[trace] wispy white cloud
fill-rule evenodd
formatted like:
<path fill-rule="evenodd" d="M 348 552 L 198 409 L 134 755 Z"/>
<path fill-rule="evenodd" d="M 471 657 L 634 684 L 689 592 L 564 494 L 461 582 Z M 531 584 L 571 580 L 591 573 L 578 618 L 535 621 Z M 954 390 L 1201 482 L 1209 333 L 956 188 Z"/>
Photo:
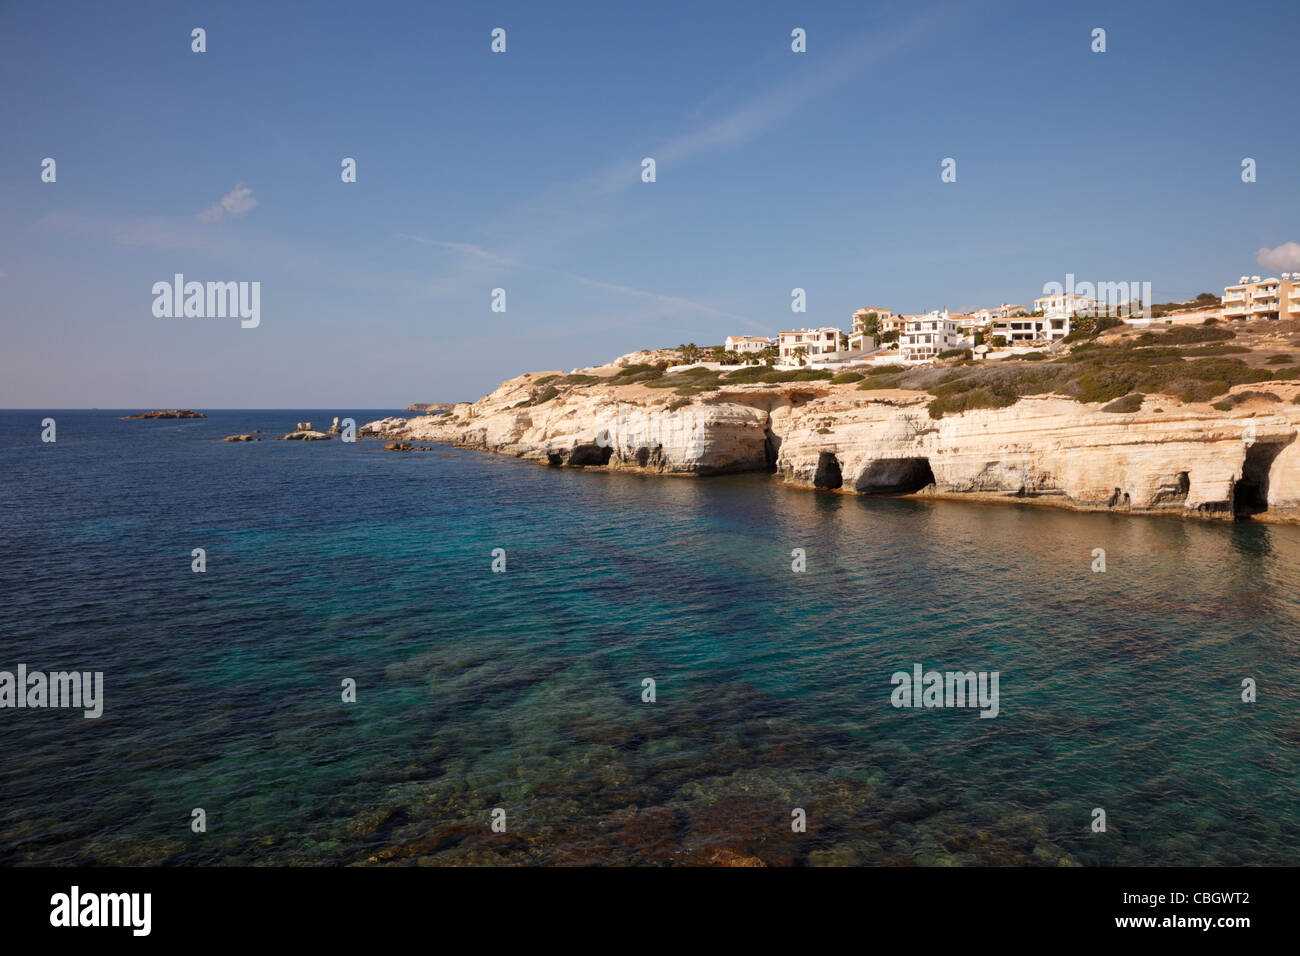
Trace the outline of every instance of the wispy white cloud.
<path fill-rule="evenodd" d="M 896 30 L 842 40 L 831 52 L 812 59 L 809 72 L 792 82 L 771 85 L 737 104 L 725 112 L 663 142 L 646 144 L 644 149 L 579 180 L 555 185 L 539 200 L 525 207 L 524 212 L 547 212 L 555 202 L 562 204 L 571 212 L 595 198 L 623 192 L 640 184 L 641 160 L 647 156 L 655 159 L 659 176 L 706 153 L 742 148 L 789 120 L 814 99 L 841 86 L 884 59 L 912 45 L 945 23 L 950 23 L 951 9 L 941 6 L 916 17 Z"/>
<path fill-rule="evenodd" d="M 1274 271 L 1300 271 L 1300 243 L 1288 241 L 1272 249 L 1264 248 L 1257 249 L 1256 260 L 1259 265 Z"/>
<path fill-rule="evenodd" d="M 243 216 L 258 205 L 258 201 L 252 197 L 253 190 L 240 182 L 231 191 L 210 207 L 198 213 L 197 217 L 200 222 L 211 223 L 220 221 L 227 216 L 234 218 Z"/>
<path fill-rule="evenodd" d="M 507 256 L 475 244 L 437 240 L 402 233 L 401 238 L 460 253 L 478 267 L 463 264 L 455 277 L 438 281 L 437 293 L 447 296 L 479 286 L 487 275 L 511 268 L 521 268 L 561 277 L 583 285 L 652 302 L 678 313 L 691 312 L 726 319 L 756 331 L 762 324 L 730 312 L 681 297 L 595 279 L 573 272 L 529 264 L 530 252 L 540 257 L 560 244 L 617 224 L 626 226 L 627 211 L 613 209 L 616 196 L 640 183 L 640 158 L 654 156 L 660 175 L 707 153 L 741 148 L 782 125 L 819 96 L 840 87 L 881 60 L 913 44 L 944 23 L 950 11 L 942 7 L 915 18 L 898 30 L 844 40 L 835 50 L 809 63 L 810 69 L 793 83 L 775 84 L 682 133 L 639 150 L 578 180 L 552 184 L 541 195 L 488 224 L 487 231 L 507 235 L 522 253 Z"/>
<path fill-rule="evenodd" d="M 485 274 L 515 268 L 559 277 L 576 283 L 626 296 L 631 296 L 655 302 L 676 312 L 689 311 L 742 322 L 757 329 L 758 325 L 744 317 L 684 298 L 624 285 L 597 280 L 571 272 L 523 262 L 514 257 L 500 254 L 471 243 L 437 240 L 409 234 L 398 234 L 399 238 L 456 252 L 490 268 L 459 276 L 467 281 L 462 284 L 441 284 L 436 288 L 440 294 L 450 296 L 480 281 Z"/>
<path fill-rule="evenodd" d="M 498 255 L 472 243 L 440 241 L 418 236 L 406 234 L 397 234 L 399 238 L 458 252 L 495 264 L 503 266 L 512 266 L 519 265 L 516 261 L 510 258 Z"/>

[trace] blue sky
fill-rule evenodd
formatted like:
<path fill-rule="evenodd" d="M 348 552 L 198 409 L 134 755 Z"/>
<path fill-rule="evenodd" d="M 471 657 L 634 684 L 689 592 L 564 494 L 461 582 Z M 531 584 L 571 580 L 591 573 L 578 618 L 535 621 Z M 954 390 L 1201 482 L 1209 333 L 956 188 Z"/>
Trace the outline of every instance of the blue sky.
<path fill-rule="evenodd" d="M 0 14 L 0 407 L 400 407 L 411 401 L 472 400 L 520 371 L 592 365 L 632 350 L 824 324 L 848 327 L 851 311 L 867 304 L 908 312 L 1031 301 L 1048 281 L 1150 281 L 1156 302 L 1215 292 L 1244 273 L 1280 273 L 1256 262 L 1257 251 L 1300 241 L 1300 101 L 1294 76 L 1297 3 L 1126 3 L 421 3 L 3 4 Z M 194 281 L 260 281 L 261 326 L 251 330 L 228 318 L 155 318 L 151 287 L 179 272 Z M 204 214 L 242 186 L 234 213 Z M 356 157 L 357 183 L 340 182 L 342 157 Z M 807 290 L 807 314 L 790 312 L 792 288 Z M 207 53 L 191 53 L 191 28 L 207 30 Z M 790 52 L 792 28 L 807 30 L 807 53 Z M 57 183 L 40 182 L 42 158 L 57 160 Z M 644 156 L 657 159 L 657 182 L 640 182 Z M 490 52 L 492 28 L 507 30 L 507 52 Z M 1257 182 L 1241 182 L 1242 157 L 1257 160 Z M 939 181 L 944 157 L 957 160 L 957 182 Z M 490 311 L 492 288 L 506 289 L 507 312 Z M 1106 53 L 1090 52 L 1093 28 L 1106 29 Z"/>

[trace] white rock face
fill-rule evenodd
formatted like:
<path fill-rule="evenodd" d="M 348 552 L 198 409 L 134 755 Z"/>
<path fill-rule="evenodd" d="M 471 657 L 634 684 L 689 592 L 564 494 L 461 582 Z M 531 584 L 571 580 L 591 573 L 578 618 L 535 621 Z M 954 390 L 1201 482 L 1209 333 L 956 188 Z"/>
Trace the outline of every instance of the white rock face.
<path fill-rule="evenodd" d="M 1266 520 L 1300 520 L 1300 407 L 1288 401 L 1296 386 L 1272 386 L 1286 401 L 1275 404 L 1249 402 L 1229 412 L 1152 395 L 1136 413 L 1114 414 L 1061 397 L 1029 397 L 1008 408 L 976 410 L 934 421 L 927 412 L 928 394 L 900 391 L 864 391 L 822 382 L 779 385 L 737 385 L 687 399 L 639 385 L 586 385 L 527 404 L 544 389 L 532 374 L 505 383 L 478 403 L 457 405 L 449 415 L 387 420 L 363 426 L 362 433 L 390 439 L 441 441 L 562 465 L 692 475 L 773 469 L 786 484 L 857 494 L 909 494 L 1026 500 L 1081 509 L 1163 512 L 1199 517 L 1229 517 L 1242 508 Z"/>

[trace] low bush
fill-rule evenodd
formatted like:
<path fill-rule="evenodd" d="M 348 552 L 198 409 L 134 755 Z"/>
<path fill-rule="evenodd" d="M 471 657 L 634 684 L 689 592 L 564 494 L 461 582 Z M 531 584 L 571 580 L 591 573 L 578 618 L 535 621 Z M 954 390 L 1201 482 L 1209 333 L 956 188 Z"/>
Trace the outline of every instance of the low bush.
<path fill-rule="evenodd" d="M 780 383 L 825 380 L 831 380 L 835 377 L 830 371 L 809 369 L 777 370 L 764 367 L 749 367 L 729 372 L 725 377 L 725 382 L 730 384 L 759 383 Z"/>
<path fill-rule="evenodd" d="M 611 384 L 627 384 L 635 382 L 641 382 L 654 380 L 660 378 L 664 375 L 664 369 L 648 364 L 629 365 L 622 369 L 612 377 Z"/>
<path fill-rule="evenodd" d="M 1141 393 L 1134 392 L 1113 401 L 1102 407 L 1101 411 L 1111 413 L 1133 413 L 1140 410 L 1145 396 Z"/>
<path fill-rule="evenodd" d="M 899 383 L 901 376 L 895 375 L 887 376 L 878 375 L 865 378 L 858 386 L 858 390 L 878 390 L 889 389 L 900 387 Z"/>
<path fill-rule="evenodd" d="M 1200 356 L 1250 353 L 1250 349 L 1245 347 L 1225 344 L 1212 344 L 1192 347 L 1182 350 L 1182 354 L 1192 356 Z"/>
<path fill-rule="evenodd" d="M 541 391 L 532 395 L 530 398 L 520 402 L 513 406 L 515 408 L 521 408 L 534 406 L 543 404 L 557 397 L 560 393 L 558 389 L 553 385 L 548 385 Z"/>

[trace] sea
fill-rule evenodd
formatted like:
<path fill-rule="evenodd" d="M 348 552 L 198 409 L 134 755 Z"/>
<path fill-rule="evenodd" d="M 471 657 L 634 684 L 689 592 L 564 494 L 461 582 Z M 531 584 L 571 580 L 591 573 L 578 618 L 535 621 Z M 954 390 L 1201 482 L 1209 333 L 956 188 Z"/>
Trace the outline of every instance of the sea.
<path fill-rule="evenodd" d="M 445 445 L 399 454 L 374 441 L 276 441 L 300 421 L 375 420 L 395 410 L 222 410 L 194 420 L 122 420 L 131 410 L 0 411 L 0 671 L 102 673 L 101 716 L 70 708 L 0 706 L 0 865 L 605 865 L 944 866 L 1295 865 L 1300 863 L 1300 527 L 1067 511 L 1033 505 L 858 497 L 785 488 L 772 475 L 672 478 L 555 468 Z M 997 714 L 940 695 L 939 706 L 900 706 L 898 674 L 997 674 Z M 223 443 L 223 437 L 256 429 L 263 442 Z M 55 442 L 42 441 L 43 419 L 55 419 Z"/>

